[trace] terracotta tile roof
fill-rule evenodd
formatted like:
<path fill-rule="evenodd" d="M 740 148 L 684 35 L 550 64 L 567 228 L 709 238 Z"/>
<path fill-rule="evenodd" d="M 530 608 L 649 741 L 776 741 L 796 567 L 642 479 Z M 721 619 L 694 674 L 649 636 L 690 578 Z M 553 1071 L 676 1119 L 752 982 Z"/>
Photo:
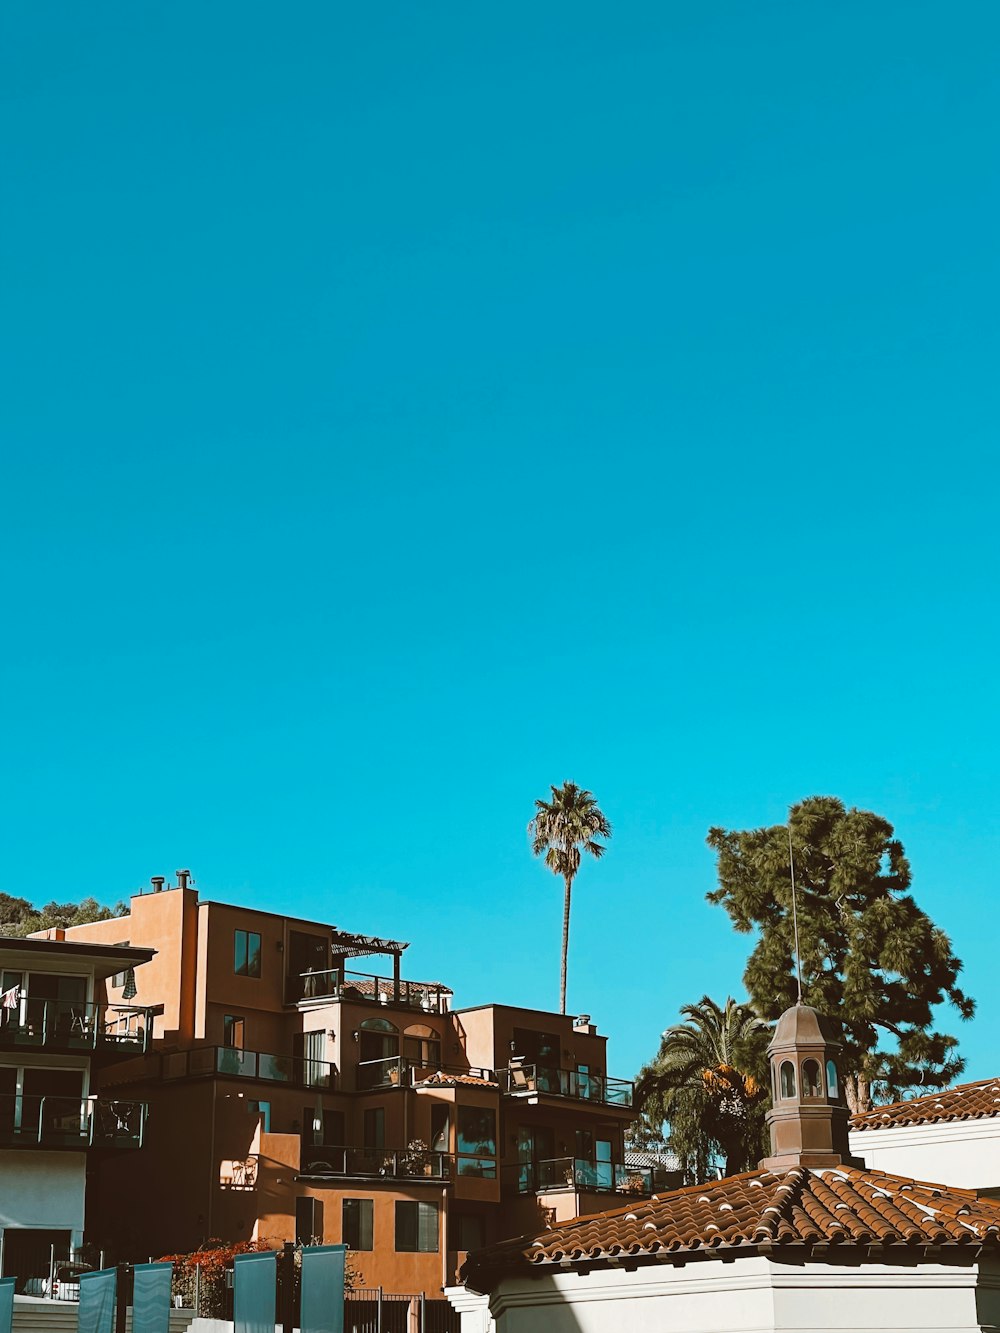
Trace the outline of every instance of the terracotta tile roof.
<path fill-rule="evenodd" d="M 436 1086 L 449 1086 L 462 1085 L 493 1088 L 498 1086 L 495 1078 L 490 1078 L 471 1073 L 453 1073 L 442 1071 L 438 1071 L 420 1080 L 413 1085 L 417 1087 Z"/>
<path fill-rule="evenodd" d="M 392 988 L 391 979 L 347 977 L 343 989 L 346 994 L 352 991 L 368 996 L 373 996 L 380 992 L 391 996 Z M 409 986 L 409 992 L 424 990 L 432 993 L 441 992 L 452 995 L 451 989 L 442 983 L 434 981 L 405 981 L 400 984 L 404 989 Z"/>
<path fill-rule="evenodd" d="M 943 1091 L 879 1107 L 853 1116 L 850 1125 L 852 1131 L 868 1131 L 892 1127 L 994 1117 L 1000 1114 L 1000 1079 L 988 1079 L 956 1086 Z"/>
<path fill-rule="evenodd" d="M 792 1247 L 822 1255 L 857 1248 L 863 1260 L 874 1247 L 895 1247 L 907 1253 L 941 1247 L 977 1247 L 985 1243 L 1000 1250 L 1000 1203 L 977 1199 L 974 1191 L 922 1183 L 876 1171 L 845 1167 L 814 1169 L 796 1167 L 781 1175 L 759 1170 L 705 1185 L 682 1188 L 606 1212 L 561 1223 L 541 1232 L 472 1252 L 461 1273 L 474 1289 L 483 1290 L 505 1273 L 549 1265 L 614 1263 L 630 1259 L 671 1259 L 730 1258 Z M 884 1250 L 878 1248 L 878 1261 L 884 1262 Z"/>

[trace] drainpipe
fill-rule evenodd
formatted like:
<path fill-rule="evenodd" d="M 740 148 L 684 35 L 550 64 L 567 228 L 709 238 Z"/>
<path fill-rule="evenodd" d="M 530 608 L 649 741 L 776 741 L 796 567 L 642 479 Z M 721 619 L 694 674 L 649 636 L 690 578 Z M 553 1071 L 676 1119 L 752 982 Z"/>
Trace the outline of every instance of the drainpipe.
<path fill-rule="evenodd" d="M 218 1085 L 217 1076 L 212 1078 L 212 1096 L 209 1168 L 208 1172 L 209 1192 L 208 1206 L 206 1216 L 206 1235 L 202 1239 L 207 1239 L 213 1236 L 212 1223 L 212 1217 L 216 1183 L 216 1177 L 214 1177 L 216 1144 L 216 1109 Z"/>
<path fill-rule="evenodd" d="M 442 1257 L 441 1286 L 442 1290 L 450 1285 L 448 1269 L 448 1252 L 447 1247 L 449 1230 L 448 1225 L 448 1191 L 446 1186 L 442 1186 L 442 1208 L 441 1212 L 442 1220 L 441 1251 Z"/>

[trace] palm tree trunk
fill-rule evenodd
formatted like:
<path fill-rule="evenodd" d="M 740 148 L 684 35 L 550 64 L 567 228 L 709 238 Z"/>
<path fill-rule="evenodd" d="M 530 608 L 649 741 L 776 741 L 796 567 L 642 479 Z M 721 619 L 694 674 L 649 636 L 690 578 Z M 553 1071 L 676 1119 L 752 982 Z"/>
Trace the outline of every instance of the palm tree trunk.
<path fill-rule="evenodd" d="M 572 879 L 572 875 L 564 876 L 565 883 L 562 942 L 560 990 L 560 1013 L 565 1015 L 566 1009 L 567 971 Z"/>

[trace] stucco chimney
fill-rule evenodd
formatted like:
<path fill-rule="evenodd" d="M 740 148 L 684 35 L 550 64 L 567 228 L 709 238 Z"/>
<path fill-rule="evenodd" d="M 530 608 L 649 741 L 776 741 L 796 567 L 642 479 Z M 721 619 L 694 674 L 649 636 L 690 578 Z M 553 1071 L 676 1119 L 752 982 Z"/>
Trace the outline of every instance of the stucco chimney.
<path fill-rule="evenodd" d="M 191 873 L 189 869 L 177 869 L 176 874 L 178 883 L 177 887 L 184 889 L 188 888 L 191 877 Z"/>
<path fill-rule="evenodd" d="M 154 876 L 150 878 L 154 894 L 162 891 L 165 881 L 165 877 L 161 876 Z"/>

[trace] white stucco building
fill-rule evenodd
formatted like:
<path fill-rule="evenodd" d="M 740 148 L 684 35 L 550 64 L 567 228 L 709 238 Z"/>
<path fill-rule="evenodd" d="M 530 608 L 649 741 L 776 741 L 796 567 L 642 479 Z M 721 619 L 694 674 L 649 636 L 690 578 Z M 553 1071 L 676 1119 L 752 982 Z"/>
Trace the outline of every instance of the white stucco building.
<path fill-rule="evenodd" d="M 773 1151 L 757 1170 L 706 1185 L 683 1188 L 474 1252 L 463 1270 L 465 1287 L 448 1292 L 466 1333 L 641 1333 L 667 1329 L 674 1333 L 765 1333 L 795 1330 L 913 1330 L 954 1333 L 1000 1327 L 1000 1205 L 960 1186 L 929 1184 L 874 1168 L 852 1154 L 836 1064 L 837 1050 L 819 1013 L 799 1004 L 780 1018 L 770 1049 L 774 1098 L 769 1118 Z"/>
<path fill-rule="evenodd" d="M 878 1107 L 851 1119 L 850 1149 L 870 1167 L 922 1180 L 938 1180 L 977 1190 L 989 1197 L 1000 1197 L 1000 1079 L 988 1079 L 962 1085 L 892 1105 Z"/>
<path fill-rule="evenodd" d="M 21 1280 L 47 1274 L 53 1245 L 62 1258 L 84 1241 L 87 1165 L 93 1155 L 142 1146 L 145 1107 L 98 1097 L 94 1091 L 100 1070 L 108 1062 L 142 1053 L 149 1039 L 149 1011 L 122 1004 L 108 1005 L 105 984 L 115 974 L 122 976 L 150 959 L 153 951 L 123 946 L 90 946 L 56 940 L 2 938 L 0 942 L 0 1274 Z"/>

